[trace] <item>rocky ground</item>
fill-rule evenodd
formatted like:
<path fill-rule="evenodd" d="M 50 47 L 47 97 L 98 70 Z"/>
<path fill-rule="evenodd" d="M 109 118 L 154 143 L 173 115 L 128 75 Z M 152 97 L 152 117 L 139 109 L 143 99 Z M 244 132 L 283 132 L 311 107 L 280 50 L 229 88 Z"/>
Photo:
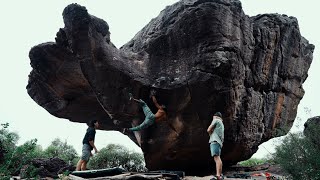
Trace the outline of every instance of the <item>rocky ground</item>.
<path fill-rule="evenodd" d="M 268 180 L 284 180 L 286 179 L 284 171 L 277 165 L 274 165 L 266 163 L 266 164 L 254 166 L 233 166 L 227 169 L 223 169 L 224 176 L 226 180 L 237 180 L 245 179 Z M 145 179 L 168 180 L 175 180 L 179 179 L 177 175 L 173 175 L 167 172 L 139 173 L 129 172 L 125 172 L 117 175 L 91 178 L 83 178 L 73 175 L 66 176 L 61 174 L 59 175 L 59 179 L 70 180 L 82 180 L 87 179 L 96 180 L 111 179 L 109 180 L 136 179 Z M 183 180 L 209 180 L 213 178 L 213 175 L 209 175 L 207 176 L 186 176 L 181 179 Z M 23 179 L 20 177 L 12 177 L 12 179 Z M 41 179 L 57 179 L 55 178 L 47 177 Z M 41 177 L 46 177 L 42 175 Z"/>
<path fill-rule="evenodd" d="M 266 180 L 271 179 L 278 180 L 282 180 L 286 179 L 284 171 L 277 165 L 267 164 L 262 164 L 264 165 L 259 165 L 250 167 L 242 166 L 234 166 L 224 171 L 224 175 L 226 180 L 236 180 L 247 179 Z M 214 177 L 211 175 L 209 176 L 200 177 L 194 176 L 187 176 L 183 179 L 185 180 L 209 180 Z"/>

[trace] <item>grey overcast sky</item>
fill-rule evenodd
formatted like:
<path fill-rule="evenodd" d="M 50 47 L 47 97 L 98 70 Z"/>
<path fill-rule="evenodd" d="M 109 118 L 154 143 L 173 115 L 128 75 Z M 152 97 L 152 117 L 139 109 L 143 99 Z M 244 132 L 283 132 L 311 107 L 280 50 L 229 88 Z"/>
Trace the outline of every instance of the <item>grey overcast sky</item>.
<path fill-rule="evenodd" d="M 0 84 L 1 82 L 0 95 L 0 123 L 10 122 L 10 131 L 16 131 L 20 136 L 19 145 L 34 138 L 38 138 L 38 143 L 45 149 L 54 138 L 58 137 L 72 145 L 80 152 L 82 139 L 87 126 L 84 124 L 68 122 L 68 120 L 56 118 L 35 103 L 27 94 L 26 87 L 28 80 L 28 75 L 31 70 L 28 54 L 31 47 L 44 42 L 54 41 L 55 36 L 60 27 L 64 27 L 62 16 L 63 9 L 70 3 L 77 3 L 86 7 L 89 13 L 105 20 L 110 25 L 111 40 L 118 48 L 127 42 L 153 18 L 156 17 L 165 6 L 172 4 L 178 0 L 140 0 L 136 1 L 128 0 L 111 0 L 107 1 L 89 0 L 59 0 L 55 1 L 49 0 L 34 0 L 22 1 L 13 0 L 9 1 L 1 1 L 0 12 L 1 24 L 0 31 L 1 59 Z M 320 15 L 318 8 L 320 4 L 320 0 L 308 0 L 304 1 L 296 0 L 241 0 L 245 14 L 252 16 L 265 13 L 273 13 L 286 14 L 289 16 L 294 16 L 298 19 L 301 33 L 311 43 L 316 46 L 314 54 L 313 62 L 309 71 L 309 77 L 303 85 L 306 92 L 298 108 L 298 117 L 302 118 L 300 125 L 310 116 L 319 115 L 320 109 L 317 100 L 319 100 L 317 93 L 320 93 L 319 72 L 320 67 L 319 58 L 319 31 L 320 27 L 317 20 Z M 141 152 L 140 148 L 138 147 L 125 136 L 117 132 L 97 131 L 96 142 L 98 149 L 103 147 L 110 143 L 118 143 L 124 145 L 132 150 Z M 254 157 L 263 157 L 268 154 L 265 149 L 271 150 L 273 146 L 273 142 L 268 142 L 261 147 Z M 305 107 L 311 109 L 311 113 L 305 113 Z M 298 128 L 294 126 L 295 130 L 302 130 L 302 127 Z"/>

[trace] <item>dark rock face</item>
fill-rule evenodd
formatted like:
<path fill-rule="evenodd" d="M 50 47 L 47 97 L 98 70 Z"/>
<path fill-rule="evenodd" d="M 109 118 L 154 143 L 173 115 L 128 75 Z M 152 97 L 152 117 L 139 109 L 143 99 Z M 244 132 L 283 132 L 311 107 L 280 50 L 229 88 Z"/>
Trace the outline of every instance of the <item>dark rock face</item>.
<path fill-rule="evenodd" d="M 306 137 L 309 138 L 320 150 L 320 140 L 318 136 L 318 135 L 320 132 L 320 116 L 317 116 L 310 118 L 305 122 L 304 126 L 305 128 L 303 132 Z"/>
<path fill-rule="evenodd" d="M 305 122 L 304 126 L 305 130 L 304 128 L 304 134 L 306 135 L 309 133 L 307 132 L 311 130 L 309 129 L 320 127 L 320 116 L 317 116 L 310 118 Z"/>
<path fill-rule="evenodd" d="M 157 91 L 157 99 L 168 106 L 168 122 L 179 132 L 177 136 L 165 122 L 158 123 L 143 131 L 141 147 L 144 153 L 147 166 L 150 170 L 164 169 L 171 170 L 183 170 L 189 173 L 211 172 L 213 161 L 209 154 L 207 128 L 211 121 L 213 113 L 217 111 L 222 112 L 226 131 L 222 156 L 225 166 L 248 158 L 255 152 L 260 144 L 273 137 L 275 129 L 284 125 L 291 126 L 296 116 L 297 107 L 304 94 L 302 86 L 307 77 L 307 72 L 311 63 L 314 46 L 301 36 L 296 18 L 275 14 L 270 14 L 248 17 L 243 13 L 240 1 L 234 0 L 183 0 L 165 9 L 147 25 L 130 41 L 118 50 L 111 42 L 108 24 L 104 21 L 89 14 L 85 8 L 76 4 L 69 5 L 63 12 L 65 27 L 57 32 L 56 42 L 37 45 L 31 49 L 30 55 L 32 70 L 27 88 L 29 95 L 41 106 L 54 116 L 68 119 L 75 122 L 87 122 L 94 118 L 99 120 L 103 130 L 120 130 L 124 127 L 130 127 L 133 119 L 142 121 L 145 117 L 139 106 L 128 101 L 128 92 L 132 92 L 135 97 L 145 100 L 153 112 L 157 111 L 149 97 L 149 90 L 154 87 Z M 127 134 L 133 141 L 137 142 L 135 134 Z"/>

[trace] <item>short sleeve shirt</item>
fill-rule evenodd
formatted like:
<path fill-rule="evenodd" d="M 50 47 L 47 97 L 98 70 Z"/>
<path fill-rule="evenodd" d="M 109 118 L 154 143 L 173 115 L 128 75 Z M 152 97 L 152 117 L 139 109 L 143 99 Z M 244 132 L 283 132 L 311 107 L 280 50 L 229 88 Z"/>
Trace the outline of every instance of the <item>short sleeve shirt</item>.
<path fill-rule="evenodd" d="M 82 142 L 83 144 L 87 144 L 91 147 L 91 151 L 93 148 L 90 144 L 89 141 L 94 141 L 96 132 L 95 129 L 96 128 L 89 127 L 87 130 Z"/>
<path fill-rule="evenodd" d="M 214 126 L 213 132 L 210 136 L 209 143 L 213 143 L 215 141 L 221 145 L 221 147 L 222 147 L 224 140 L 224 126 L 222 121 L 223 120 L 217 117 L 214 117 L 210 126 Z"/>

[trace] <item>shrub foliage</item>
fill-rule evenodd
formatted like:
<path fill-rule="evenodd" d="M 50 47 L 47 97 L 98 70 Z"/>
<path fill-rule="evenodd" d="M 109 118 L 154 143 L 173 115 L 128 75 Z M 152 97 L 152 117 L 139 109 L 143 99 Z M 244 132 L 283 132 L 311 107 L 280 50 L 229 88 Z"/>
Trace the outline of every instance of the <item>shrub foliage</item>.
<path fill-rule="evenodd" d="M 270 161 L 267 159 L 261 158 L 263 159 L 255 158 L 251 158 L 245 161 L 239 162 L 239 165 L 244 166 L 252 166 L 261 165 L 265 163 L 267 163 Z"/>
<path fill-rule="evenodd" d="M 8 131 L 9 123 L 4 124 L 1 124 L 0 133 L 0 179 L 9 179 L 13 175 L 19 175 L 21 169 L 30 163 L 32 159 L 39 158 L 50 158 L 57 157 L 68 163 L 75 165 L 79 157 L 74 147 L 62 141 L 58 138 L 52 141 L 52 142 L 44 151 L 41 146 L 37 144 L 37 139 L 30 140 L 19 146 L 17 144 L 19 137 L 17 133 Z M 140 172 L 146 170 L 143 155 L 139 153 L 130 151 L 121 145 L 110 144 L 102 150 L 89 161 L 89 167 L 92 169 L 98 169 L 114 167 L 122 167 L 129 171 L 135 171 Z M 23 171 L 25 178 L 37 177 L 37 168 L 28 165 L 28 168 Z"/>
<path fill-rule="evenodd" d="M 109 144 L 107 147 L 103 148 L 95 155 L 91 159 L 89 162 L 89 167 L 92 169 L 100 169 L 116 167 L 122 167 L 128 171 L 137 172 L 141 172 L 146 170 L 143 156 L 141 153 L 133 152 L 129 151 L 128 149 L 123 146 L 114 144 Z"/>
<path fill-rule="evenodd" d="M 320 139 L 319 138 L 320 130 L 320 126 L 315 126 L 309 129 L 308 136 L 304 136 L 303 133 L 289 133 L 284 139 L 280 145 L 276 147 L 276 151 L 274 155 L 274 161 L 277 163 L 289 174 L 291 178 L 299 180 L 304 179 L 316 180 L 320 179 L 320 147 L 316 140 Z"/>
<path fill-rule="evenodd" d="M 70 164 L 71 164 L 75 165 L 77 160 L 78 160 L 78 155 L 76 151 L 73 146 L 69 145 L 67 142 L 63 142 L 58 138 L 54 139 L 51 144 L 45 149 L 44 154 L 45 157 L 50 158 L 57 157 L 61 159 Z"/>
<path fill-rule="evenodd" d="M 63 142 L 59 139 L 55 139 L 47 149 L 43 151 L 42 147 L 37 144 L 37 139 L 30 140 L 19 146 L 17 144 L 19 137 L 17 133 L 8 131 L 9 123 L 4 123 L 6 124 L 1 124 L 0 135 L 0 179 L 10 179 L 10 176 L 15 175 L 19 175 L 21 169 L 26 165 L 30 164 L 31 160 L 37 158 L 46 158 L 57 157 L 66 161 L 74 163 L 78 158 L 77 154 L 74 148 L 65 142 Z M 36 168 L 30 166 L 24 173 L 27 178 L 31 177 L 35 177 L 37 174 Z"/>

